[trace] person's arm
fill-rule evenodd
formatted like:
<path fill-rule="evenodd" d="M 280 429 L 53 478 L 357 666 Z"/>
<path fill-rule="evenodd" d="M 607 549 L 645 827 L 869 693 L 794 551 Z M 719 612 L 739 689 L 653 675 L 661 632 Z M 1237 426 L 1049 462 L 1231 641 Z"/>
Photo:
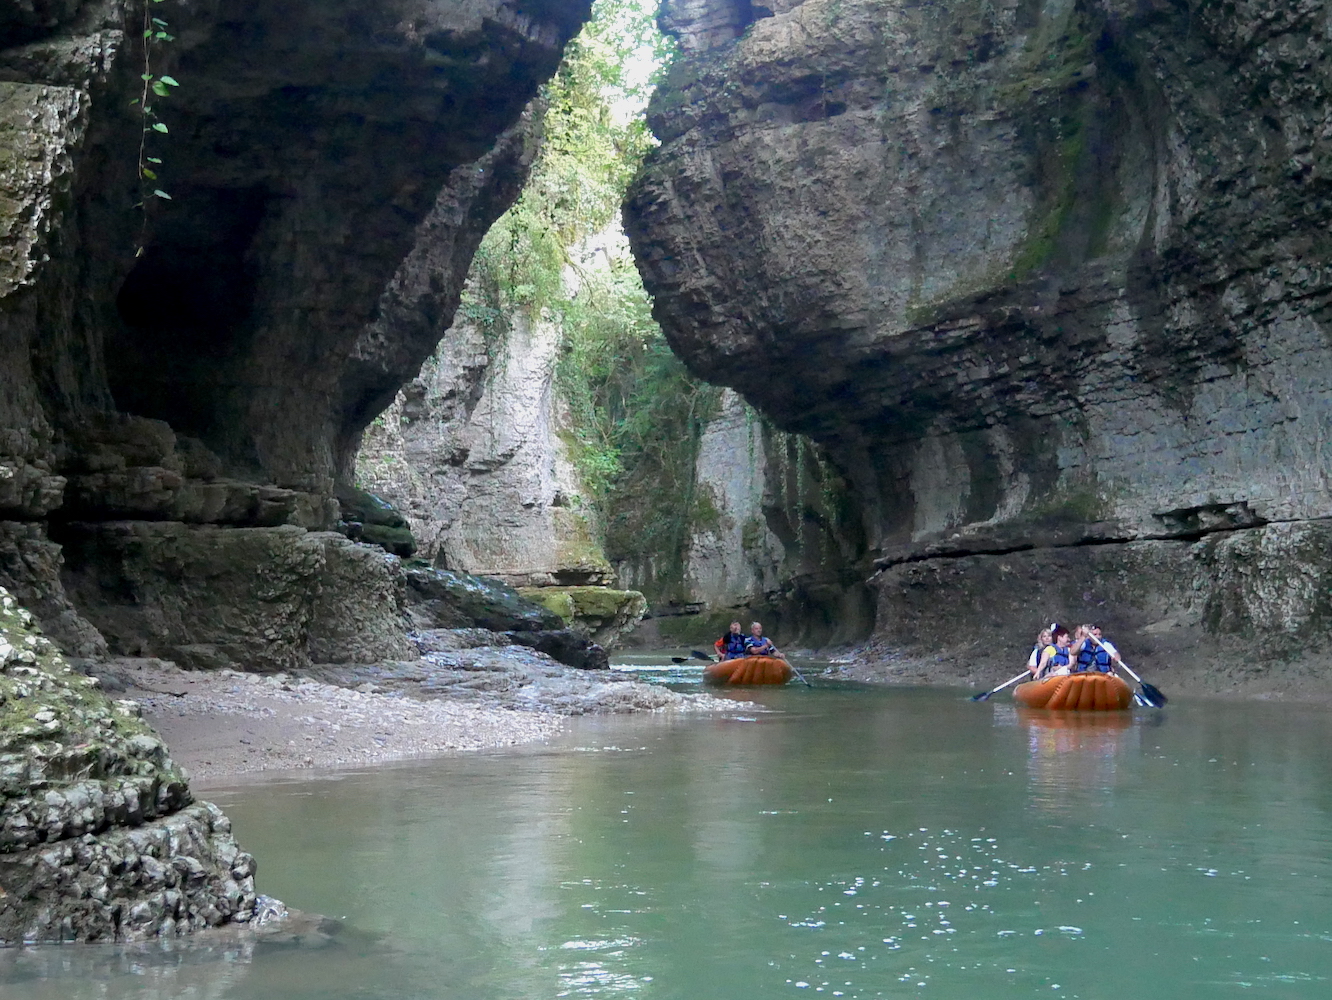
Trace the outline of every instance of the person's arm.
<path fill-rule="evenodd" d="M 1049 663 L 1054 654 L 1054 646 L 1048 646 L 1041 652 L 1038 666 L 1035 675 L 1037 679 L 1043 678 L 1049 668 Z"/>

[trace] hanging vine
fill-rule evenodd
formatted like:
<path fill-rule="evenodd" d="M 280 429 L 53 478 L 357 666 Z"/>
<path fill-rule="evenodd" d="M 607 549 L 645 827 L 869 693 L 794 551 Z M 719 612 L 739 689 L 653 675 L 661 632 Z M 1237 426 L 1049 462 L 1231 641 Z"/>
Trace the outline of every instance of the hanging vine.
<path fill-rule="evenodd" d="M 154 53 L 162 44 L 174 41 L 175 36 L 168 32 L 168 22 L 154 15 L 155 6 L 166 0 L 143 0 L 142 17 L 142 50 L 141 95 L 130 103 L 140 109 L 142 129 L 138 150 L 137 175 L 140 186 L 140 200 L 135 206 L 143 215 L 141 234 L 136 256 L 141 255 L 147 226 L 147 203 L 150 198 L 171 200 L 171 196 L 160 187 L 159 170 L 163 162 L 161 158 L 150 154 L 149 140 L 154 134 L 168 135 L 168 127 L 157 114 L 151 99 L 166 99 L 179 84 L 172 76 L 154 73 Z"/>

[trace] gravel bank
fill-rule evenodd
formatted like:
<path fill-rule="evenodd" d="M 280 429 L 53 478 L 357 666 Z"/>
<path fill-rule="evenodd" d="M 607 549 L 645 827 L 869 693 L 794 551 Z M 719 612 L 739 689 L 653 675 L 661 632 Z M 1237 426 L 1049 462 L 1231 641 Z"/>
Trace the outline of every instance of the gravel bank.
<path fill-rule="evenodd" d="M 682 695 L 657 686 L 617 679 L 605 671 L 572 670 L 526 647 L 488 647 L 452 654 L 432 654 L 418 661 L 370 666 L 319 668 L 317 676 L 261 675 L 226 670 L 215 672 L 184 671 L 167 661 L 152 659 L 116 659 L 87 665 L 117 697 L 132 698 L 141 704 L 144 719 L 162 736 L 173 758 L 187 769 L 195 787 L 251 772 L 348 766 L 449 752 L 495 748 L 546 740 L 562 730 L 567 715 L 651 711 L 735 711 L 738 702 L 704 695 Z"/>

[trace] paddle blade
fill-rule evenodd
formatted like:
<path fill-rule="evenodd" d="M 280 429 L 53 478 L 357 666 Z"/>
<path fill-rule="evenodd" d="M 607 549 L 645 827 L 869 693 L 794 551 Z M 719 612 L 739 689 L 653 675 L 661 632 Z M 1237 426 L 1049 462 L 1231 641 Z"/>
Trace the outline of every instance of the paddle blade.
<path fill-rule="evenodd" d="M 683 657 L 672 656 L 670 658 L 673 663 L 677 664 L 681 664 L 687 662 L 687 658 Z"/>
<path fill-rule="evenodd" d="M 691 657 L 709 662 L 713 662 L 713 657 L 706 653 L 698 650 L 691 650 Z"/>
<path fill-rule="evenodd" d="M 993 690 L 983 691 L 972 696 L 970 700 L 977 702 L 982 702 L 988 700 L 994 692 Z"/>
<path fill-rule="evenodd" d="M 1166 696 L 1155 686 L 1144 681 L 1140 685 L 1142 697 L 1151 705 L 1158 708 L 1163 707 L 1167 704 L 1168 700 Z"/>

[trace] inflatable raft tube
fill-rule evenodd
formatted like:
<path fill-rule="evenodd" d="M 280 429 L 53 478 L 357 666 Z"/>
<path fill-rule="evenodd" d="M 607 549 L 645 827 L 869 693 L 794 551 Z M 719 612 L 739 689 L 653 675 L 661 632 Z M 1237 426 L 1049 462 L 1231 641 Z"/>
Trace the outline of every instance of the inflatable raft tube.
<path fill-rule="evenodd" d="M 787 683 L 794 675 L 793 668 L 784 659 L 764 656 L 746 656 L 711 664 L 703 670 L 703 683 L 715 685 L 778 685 Z"/>
<path fill-rule="evenodd" d="M 1053 677 L 1018 685 L 1014 692 L 1014 699 L 1022 706 L 1035 709 L 1092 711 L 1121 711 L 1129 708 L 1132 703 L 1132 691 L 1129 685 L 1117 676 L 1103 673 L 1080 673 Z"/>

